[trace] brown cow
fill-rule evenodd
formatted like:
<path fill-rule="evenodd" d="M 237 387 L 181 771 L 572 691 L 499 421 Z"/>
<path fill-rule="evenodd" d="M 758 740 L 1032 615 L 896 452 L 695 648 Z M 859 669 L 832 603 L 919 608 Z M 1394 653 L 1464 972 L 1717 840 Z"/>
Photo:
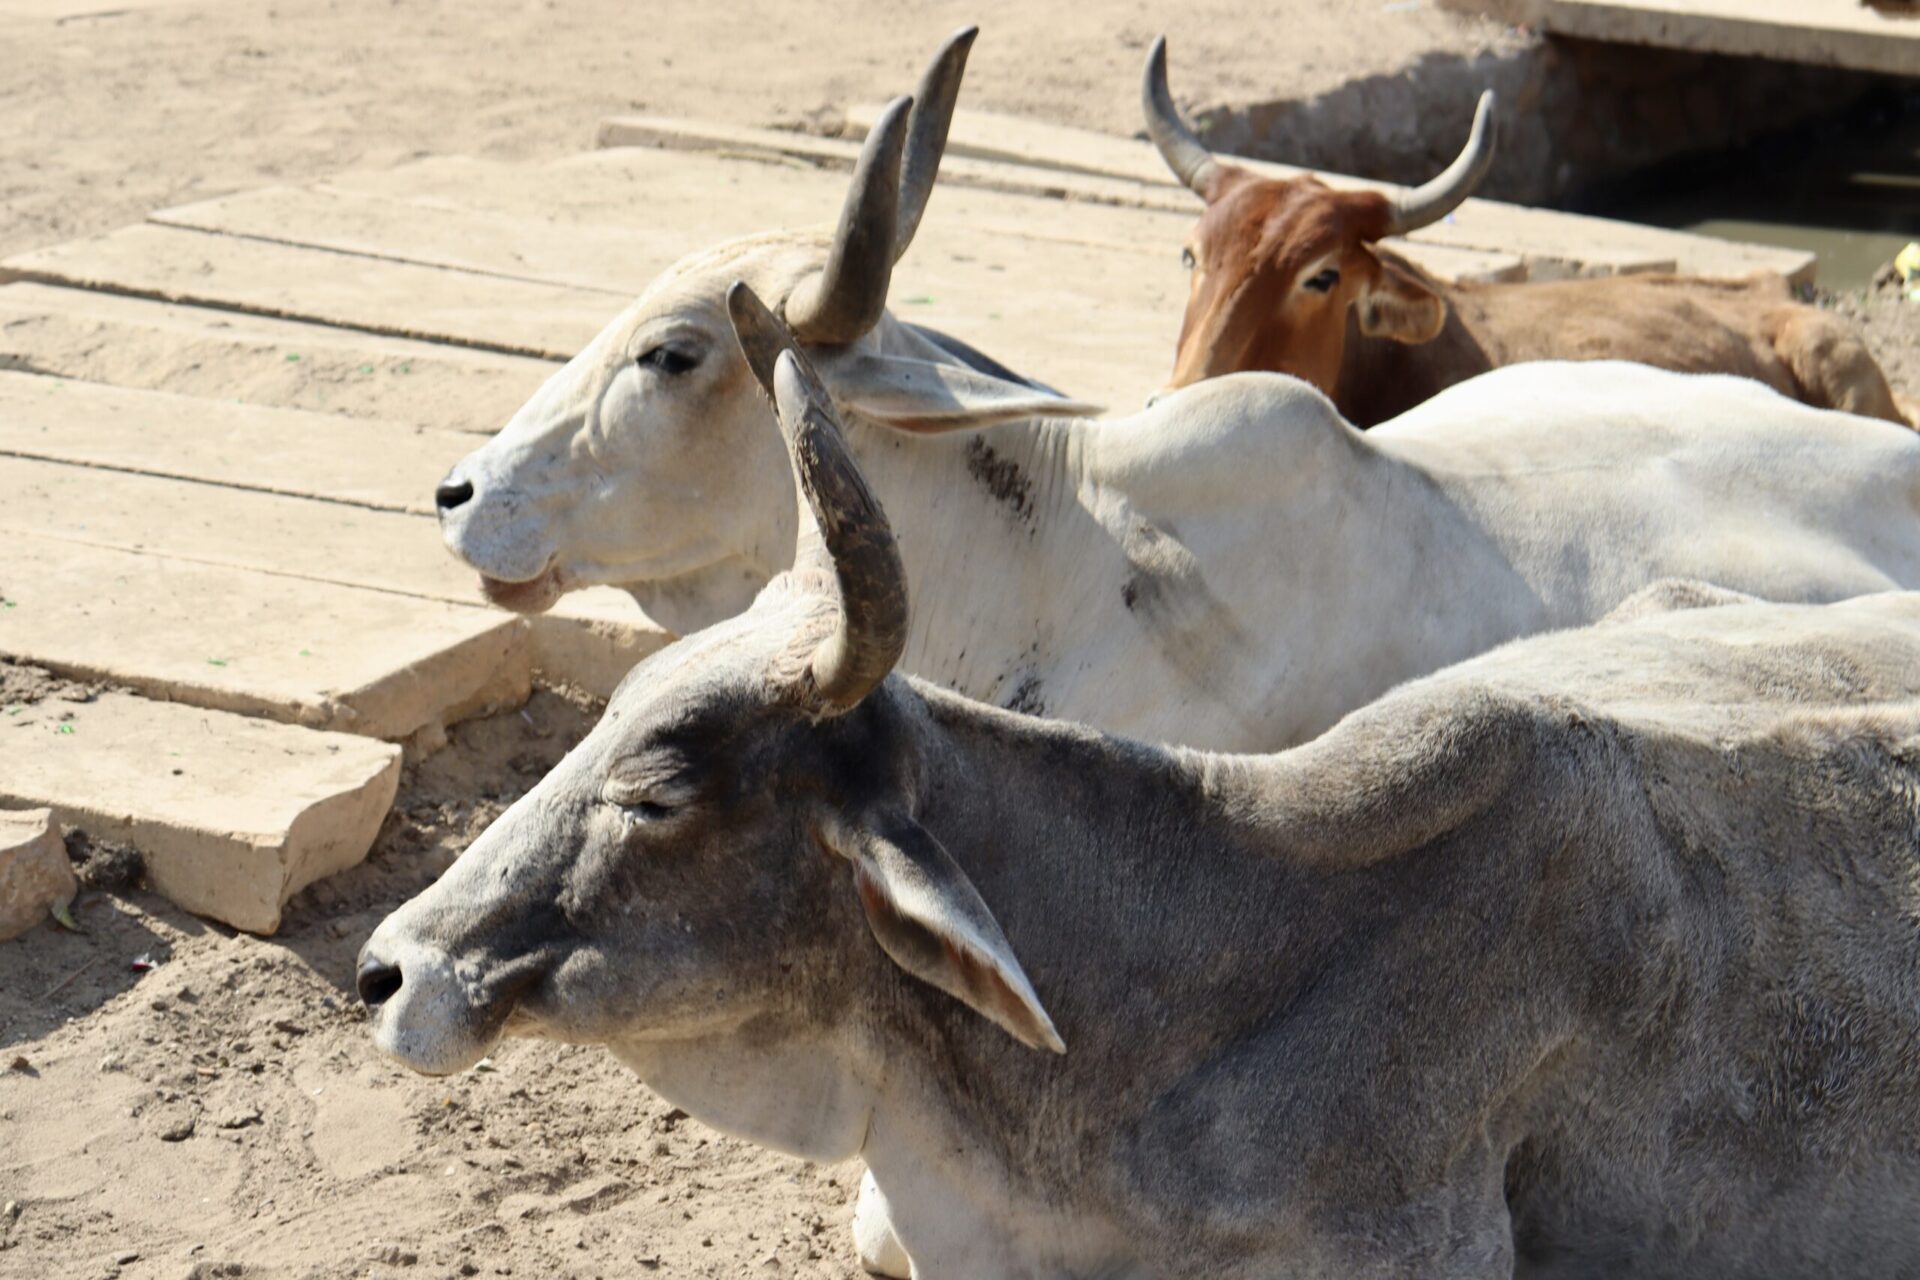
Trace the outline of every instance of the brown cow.
<path fill-rule="evenodd" d="M 1466 148 L 1441 176 L 1396 198 L 1373 191 L 1335 191 L 1311 175 L 1279 181 L 1215 159 L 1181 119 L 1167 89 L 1164 37 L 1149 52 L 1142 101 L 1150 134 L 1172 171 L 1207 204 L 1182 255 L 1193 276 L 1170 389 L 1233 371 L 1272 370 L 1299 376 L 1330 396 L 1350 422 L 1369 427 L 1397 415 L 1456 383 L 1499 366 L 1535 360 L 1629 359 L 1681 372 L 1719 372 L 1747 376 L 1808 404 L 1905 423 L 1883 373 L 1855 334 L 1835 316 L 1794 301 L 1787 282 L 1776 274 L 1733 280 L 1655 274 L 1531 283 L 1443 283 L 1378 243 L 1437 222 L 1462 203 L 1488 172 L 1495 149 L 1491 93 L 1482 96 Z"/>

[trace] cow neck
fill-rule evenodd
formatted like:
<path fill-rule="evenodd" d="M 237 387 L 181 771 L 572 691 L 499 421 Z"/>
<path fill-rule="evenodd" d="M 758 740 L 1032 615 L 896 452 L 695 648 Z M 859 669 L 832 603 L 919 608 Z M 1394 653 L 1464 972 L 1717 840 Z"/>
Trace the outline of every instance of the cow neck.
<path fill-rule="evenodd" d="M 1073 580 L 1076 566 L 1098 552 L 1100 530 L 1079 501 L 1085 470 L 1084 423 L 1070 419 L 1031 418 L 970 432 L 916 436 L 846 413 L 848 436 L 864 473 L 880 498 L 898 540 L 909 584 L 912 623 L 900 669 L 983 701 L 1002 705 L 1017 700 L 1020 684 L 1048 661 L 1064 639 L 1049 626 L 1048 589 Z"/>
<path fill-rule="evenodd" d="M 1282 1017 L 1344 929 L 1334 880 L 1271 854 L 1253 772 L 1223 775 L 1201 754 L 1151 747 L 1074 726 L 997 714 L 920 683 L 930 722 L 921 743 L 927 764 L 916 817 L 954 856 L 987 903 L 1068 1046 L 1064 1058 L 1032 1050 L 938 992 L 903 976 L 882 1003 L 879 1051 L 892 1068 L 878 1092 L 865 1156 L 884 1186 L 993 1202 L 963 1206 L 989 1216 L 1021 1201 L 1020 1189 L 994 1185 L 1000 1171 L 1028 1171 L 1044 1185 L 1071 1185 L 1112 1135 L 1097 1115 L 1136 1115 L 1172 1084 L 1186 1046 L 1218 1043 L 1234 1031 Z M 1221 968 L 1220 955 L 1283 960 Z"/>

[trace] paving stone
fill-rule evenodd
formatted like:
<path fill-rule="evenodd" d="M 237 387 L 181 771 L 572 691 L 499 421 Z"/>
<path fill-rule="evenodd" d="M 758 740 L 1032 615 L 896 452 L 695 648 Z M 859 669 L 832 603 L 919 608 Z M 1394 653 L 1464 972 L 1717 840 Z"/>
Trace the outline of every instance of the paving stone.
<path fill-rule="evenodd" d="M 78 889 L 58 826 L 53 824 L 51 810 L 43 808 L 25 810 L 0 809 L 0 942 L 18 938 L 45 918 L 51 909 L 70 900 Z"/>
<path fill-rule="evenodd" d="M 254 933 L 272 933 L 287 899 L 309 883 L 362 861 L 371 847 L 398 786 L 402 751 L 394 745 L 359 736 L 320 732 L 222 712 L 107 691 L 86 704 L 52 700 L 0 711 L 0 804 L 44 806 L 56 823 L 79 826 L 97 838 L 127 842 L 144 854 L 149 885 L 184 908 Z"/>

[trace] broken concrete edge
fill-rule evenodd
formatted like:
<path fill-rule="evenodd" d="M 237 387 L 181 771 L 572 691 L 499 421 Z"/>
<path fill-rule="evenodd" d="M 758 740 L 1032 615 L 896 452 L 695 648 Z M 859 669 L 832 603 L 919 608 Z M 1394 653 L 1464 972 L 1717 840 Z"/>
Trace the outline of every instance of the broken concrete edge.
<path fill-rule="evenodd" d="M 78 887 L 60 831 L 49 808 L 43 806 L 29 809 L 0 809 L 0 943 L 23 936 L 76 895 Z"/>
<path fill-rule="evenodd" d="M 115 812 L 101 806 L 64 802 L 50 805 L 60 825 L 82 828 L 92 837 L 123 842 L 142 851 L 148 888 L 183 910 L 255 935 L 270 936 L 279 929 L 285 902 L 314 881 L 362 862 L 370 852 L 398 791 L 403 752 L 392 744 L 368 744 L 380 750 L 379 767 L 359 788 L 324 798 L 299 815 L 282 838 L 234 831 L 211 838 L 208 832 L 187 830 L 163 819 Z"/>

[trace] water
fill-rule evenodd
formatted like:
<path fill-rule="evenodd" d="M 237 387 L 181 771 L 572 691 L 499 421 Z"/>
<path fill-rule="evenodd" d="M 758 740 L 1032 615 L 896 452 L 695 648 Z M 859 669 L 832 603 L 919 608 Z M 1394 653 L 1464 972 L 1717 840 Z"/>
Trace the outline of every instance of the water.
<path fill-rule="evenodd" d="M 1887 89 L 1837 116 L 1740 148 L 1672 161 L 1590 192 L 1574 206 L 1583 211 L 1743 241 L 1811 250 L 1819 254 L 1818 283 L 1835 292 L 1863 288 L 1909 242 L 1920 240 L 1920 89 Z"/>

